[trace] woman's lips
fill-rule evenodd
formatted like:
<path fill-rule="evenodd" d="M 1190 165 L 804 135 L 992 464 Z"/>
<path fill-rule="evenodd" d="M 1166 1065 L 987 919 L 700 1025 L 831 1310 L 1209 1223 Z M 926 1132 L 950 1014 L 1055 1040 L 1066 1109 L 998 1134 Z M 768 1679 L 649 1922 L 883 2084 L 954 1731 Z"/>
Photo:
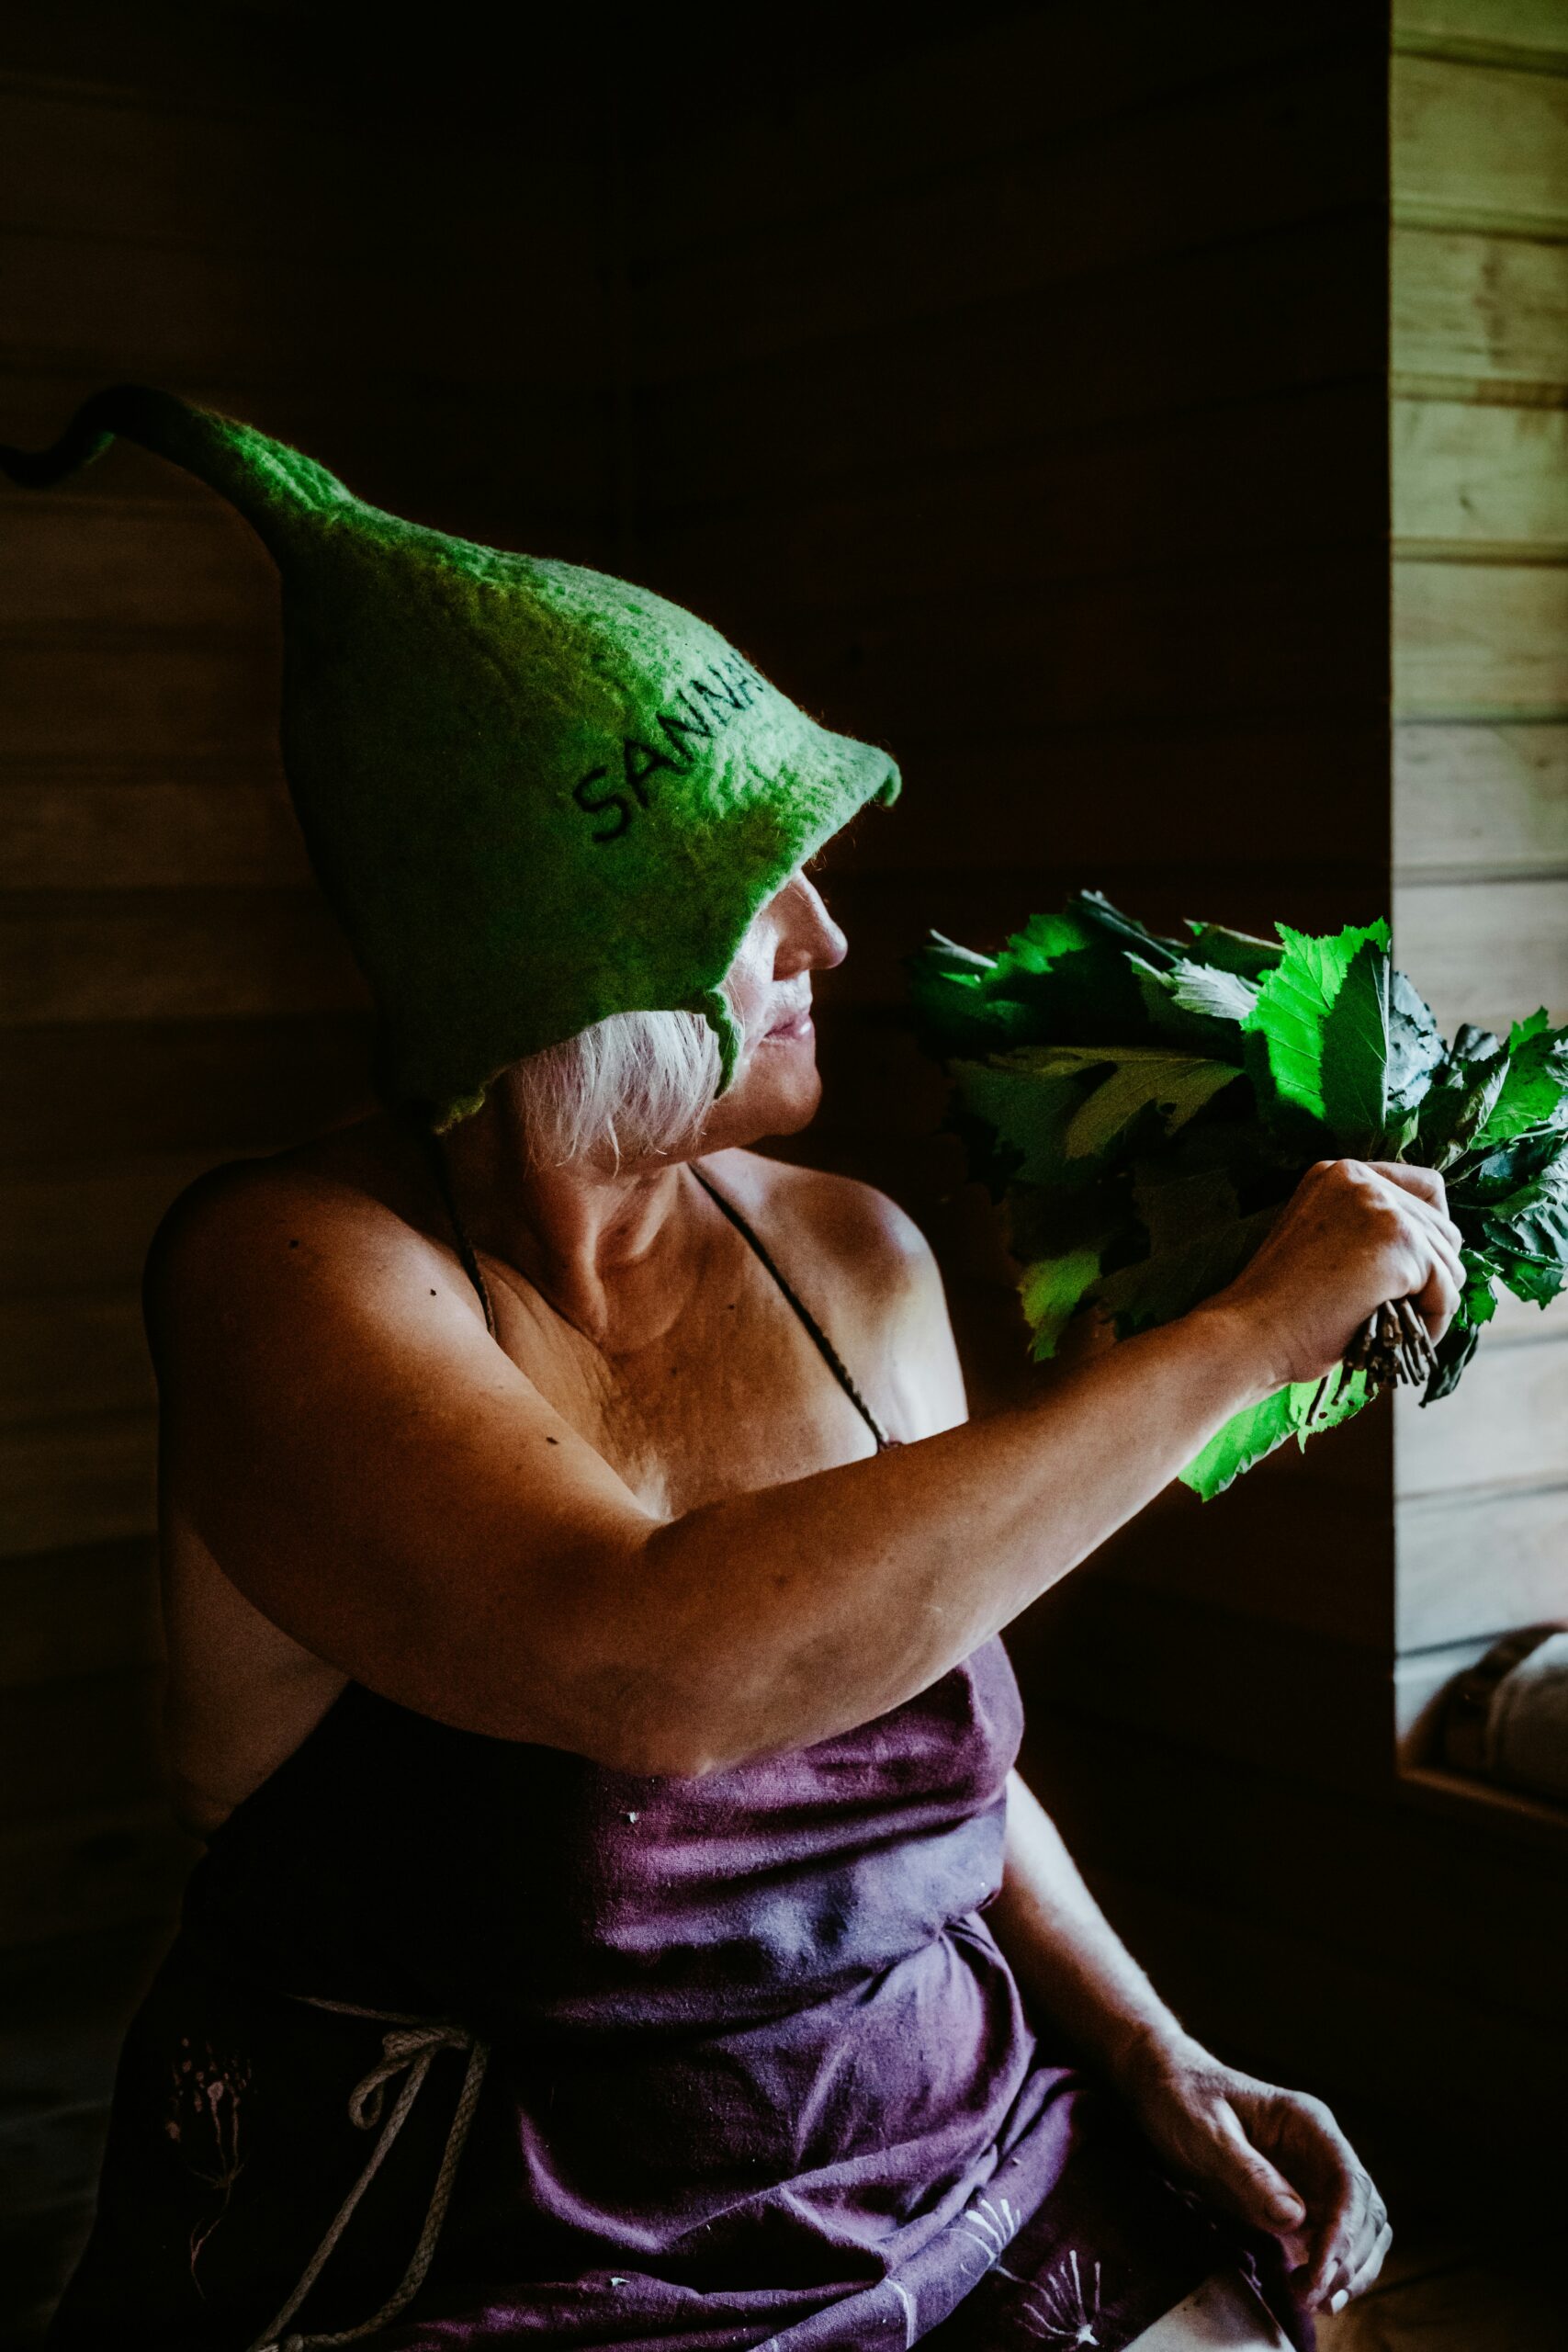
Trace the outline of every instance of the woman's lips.
<path fill-rule="evenodd" d="M 805 1039 L 812 1034 L 813 1026 L 810 1007 L 807 1006 L 780 1022 L 765 1033 L 764 1042 L 792 1042 Z"/>

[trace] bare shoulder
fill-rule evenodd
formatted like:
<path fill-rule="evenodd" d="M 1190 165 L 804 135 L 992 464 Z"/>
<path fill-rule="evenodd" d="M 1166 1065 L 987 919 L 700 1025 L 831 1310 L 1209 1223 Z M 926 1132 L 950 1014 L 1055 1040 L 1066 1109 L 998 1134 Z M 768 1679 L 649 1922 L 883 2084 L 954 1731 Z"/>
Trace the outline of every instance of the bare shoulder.
<path fill-rule="evenodd" d="M 755 1227 L 809 1305 L 821 1315 L 863 1385 L 879 1385 L 898 1435 L 928 1434 L 965 1419 L 966 1406 L 941 1272 L 930 1243 L 916 1221 L 884 1192 L 860 1180 L 735 1149 L 715 1154 L 706 1165 Z"/>
<path fill-rule="evenodd" d="M 269 1319 L 269 1307 L 295 1317 L 307 1299 L 327 1313 L 333 1295 L 382 1279 L 406 1280 L 423 1274 L 443 1290 L 452 1282 L 449 1254 L 419 1228 L 412 1199 L 400 1199 L 397 1183 L 354 1130 L 266 1157 L 228 1162 L 195 1179 L 169 1205 L 153 1237 L 143 1269 L 143 1305 L 149 1340 L 161 1373 L 183 1329 L 213 1317 Z"/>
<path fill-rule="evenodd" d="M 934 1255 L 918 1224 L 888 1195 L 864 1182 L 834 1172 L 775 1160 L 749 1150 L 732 1149 L 716 1154 L 707 1164 L 741 1209 L 756 1217 L 761 1230 L 804 1253 L 804 1261 L 828 1269 L 867 1298 L 893 1306 L 941 1281 Z"/>

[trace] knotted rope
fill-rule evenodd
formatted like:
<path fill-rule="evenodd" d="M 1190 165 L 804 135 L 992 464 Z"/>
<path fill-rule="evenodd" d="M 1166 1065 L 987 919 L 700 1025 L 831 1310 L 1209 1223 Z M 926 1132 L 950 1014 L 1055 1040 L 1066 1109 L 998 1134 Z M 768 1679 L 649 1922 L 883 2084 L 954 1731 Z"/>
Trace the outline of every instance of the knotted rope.
<path fill-rule="evenodd" d="M 369 2009 L 354 2005 L 304 1996 L 309 2006 L 337 2014 L 371 2019 L 389 2027 L 382 2039 L 382 2056 L 355 2086 L 348 2099 L 348 2115 L 357 2130 L 380 2132 L 374 2149 L 292 2293 L 248 2352 L 322 2352 L 360 2340 L 399 2316 L 417 2293 L 428 2270 L 447 2211 L 456 2170 L 472 2120 L 490 2055 L 489 2044 L 461 2027 Z M 445 2049 L 467 2052 L 468 2065 L 420 2235 L 400 2284 L 376 2312 L 354 2327 L 330 2333 L 284 2333 L 323 2270 L 360 2200 L 402 2129 L 436 2056 Z M 387 2089 L 400 2075 L 404 2077 L 389 2113 L 383 2119 Z"/>

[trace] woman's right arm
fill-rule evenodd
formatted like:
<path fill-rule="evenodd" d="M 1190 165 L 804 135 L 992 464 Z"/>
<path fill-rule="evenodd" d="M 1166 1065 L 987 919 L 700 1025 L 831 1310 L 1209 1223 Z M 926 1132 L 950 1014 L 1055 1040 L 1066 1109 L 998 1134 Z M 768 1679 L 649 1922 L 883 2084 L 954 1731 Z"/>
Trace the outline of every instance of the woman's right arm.
<path fill-rule="evenodd" d="M 1382 1298 L 1413 1294 L 1436 1337 L 1458 1301 L 1458 1238 L 1431 1171 L 1334 1160 L 1311 1170 L 1241 1278 L 1199 1310 L 1106 1351 L 1019 1407 L 879 1454 L 660 1521 L 492 1342 L 446 1256 L 353 1201 L 239 1179 L 204 1189 L 160 1245 L 149 1283 L 150 1328 L 165 1369 L 164 1448 L 187 1513 L 226 1574 L 266 1615 L 317 1656 L 402 1704 L 465 1729 L 561 1747 L 636 1774 L 698 1774 L 830 1736 L 901 1704 L 995 1634 L 1155 1497 L 1237 1408 L 1336 1363 L 1353 1331 Z"/>

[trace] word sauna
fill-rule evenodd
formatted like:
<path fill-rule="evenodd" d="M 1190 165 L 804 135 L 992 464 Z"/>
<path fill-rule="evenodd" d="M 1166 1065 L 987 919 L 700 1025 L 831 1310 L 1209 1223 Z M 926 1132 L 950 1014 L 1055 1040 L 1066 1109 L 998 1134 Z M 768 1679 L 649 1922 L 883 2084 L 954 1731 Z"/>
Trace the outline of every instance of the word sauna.
<path fill-rule="evenodd" d="M 665 740 L 665 748 L 636 736 L 623 737 L 617 759 L 583 775 L 573 787 L 572 797 L 586 815 L 607 815 L 611 821 L 592 831 L 591 840 L 603 846 L 618 840 L 630 829 L 636 810 L 650 807 L 650 786 L 661 770 L 688 775 L 705 754 L 706 748 L 766 690 L 766 682 L 737 655 L 726 654 L 692 677 L 656 718 L 655 725 Z"/>

